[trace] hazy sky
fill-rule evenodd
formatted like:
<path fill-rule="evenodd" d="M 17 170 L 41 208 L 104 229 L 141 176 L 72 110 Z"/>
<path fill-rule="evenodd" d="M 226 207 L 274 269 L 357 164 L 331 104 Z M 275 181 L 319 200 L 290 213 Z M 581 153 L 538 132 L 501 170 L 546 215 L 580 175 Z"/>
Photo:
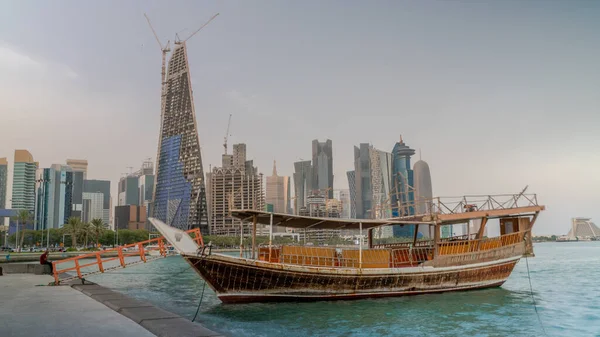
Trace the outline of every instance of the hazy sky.
<path fill-rule="evenodd" d="M 160 50 L 142 14 L 148 13 L 162 41 L 188 35 L 218 11 L 222 14 L 188 43 L 188 47 L 199 132 L 205 169 L 219 164 L 228 115 L 233 113 L 230 143 L 247 142 L 249 156 L 266 175 L 271 173 L 273 160 L 277 160 L 279 173 L 291 176 L 294 160 L 311 158 L 311 139 L 333 139 L 335 188 L 348 188 L 345 172 L 353 168 L 353 146 L 365 141 L 390 152 L 401 133 L 408 146 L 422 150 L 423 159 L 430 164 L 435 195 L 515 193 L 527 185 L 548 208 L 534 228 L 535 234 L 567 234 L 571 216 L 590 216 L 600 223 L 600 34 L 600 1 L 164 1 L 0 1 L 0 157 L 8 156 L 11 166 L 15 148 L 28 148 L 44 168 L 72 157 L 89 160 L 89 179 L 110 179 L 116 192 L 116 182 L 128 166 L 139 167 L 144 158 L 156 156 L 160 109 Z"/>

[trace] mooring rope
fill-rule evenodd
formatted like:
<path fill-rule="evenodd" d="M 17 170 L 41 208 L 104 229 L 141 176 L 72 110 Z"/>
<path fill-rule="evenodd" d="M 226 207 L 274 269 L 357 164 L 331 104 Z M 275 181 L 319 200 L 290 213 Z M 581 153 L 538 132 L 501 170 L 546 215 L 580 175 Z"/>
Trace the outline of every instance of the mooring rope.
<path fill-rule="evenodd" d="M 198 314 L 200 309 L 203 298 L 204 292 L 206 286 L 206 282 L 205 280 L 203 286 L 200 300 L 198 304 L 197 309 L 194 316 L 192 320 L 193 323 L 197 317 Z"/>
<path fill-rule="evenodd" d="M 547 334 L 544 326 L 538 311 L 535 299 L 534 297 L 532 284 L 530 275 L 530 271 L 528 263 L 528 259 L 526 255 L 525 257 L 528 277 L 530 289 L 530 293 L 535 311 L 537 317 L 540 325 L 545 336 L 547 336 Z"/>

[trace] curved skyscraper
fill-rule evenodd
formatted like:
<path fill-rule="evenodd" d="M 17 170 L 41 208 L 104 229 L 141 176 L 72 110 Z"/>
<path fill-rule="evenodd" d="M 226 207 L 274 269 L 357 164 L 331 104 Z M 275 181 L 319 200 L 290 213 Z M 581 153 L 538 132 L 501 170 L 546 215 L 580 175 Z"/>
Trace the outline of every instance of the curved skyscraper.
<path fill-rule="evenodd" d="M 391 179 L 392 183 L 391 189 L 392 213 L 393 217 L 414 215 L 414 182 L 413 171 L 410 164 L 411 156 L 415 154 L 415 151 L 406 145 L 400 136 L 400 141 L 395 144 L 392 151 L 392 175 Z M 414 233 L 414 226 L 393 226 L 394 237 L 411 237 Z"/>
<path fill-rule="evenodd" d="M 430 171 L 428 164 L 424 160 L 420 160 L 415 163 L 413 168 L 414 182 L 415 195 L 414 196 L 416 207 L 416 214 L 424 214 L 428 212 L 430 203 L 433 196 L 432 189 L 432 185 Z"/>
<path fill-rule="evenodd" d="M 161 127 L 159 141 L 156 186 L 152 213 L 154 217 L 159 219 L 171 226 L 183 229 L 199 227 L 203 234 L 209 234 L 206 194 L 203 168 L 196 122 L 187 52 L 185 42 L 178 42 L 169 61 L 166 83 L 163 88 L 163 104 L 161 116 Z"/>

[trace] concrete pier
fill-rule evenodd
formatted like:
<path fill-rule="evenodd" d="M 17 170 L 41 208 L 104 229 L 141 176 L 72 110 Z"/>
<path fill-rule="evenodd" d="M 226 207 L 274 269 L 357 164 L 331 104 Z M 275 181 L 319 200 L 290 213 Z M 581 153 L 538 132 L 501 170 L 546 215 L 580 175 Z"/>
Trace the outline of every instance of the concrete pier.
<path fill-rule="evenodd" d="M 9 337 L 24 336 L 78 336 L 95 337 L 118 336 L 156 336 L 148 330 L 82 293 L 67 286 L 52 287 L 39 285 L 46 285 L 52 281 L 52 277 L 44 275 L 20 274 L 9 274 L 0 277 L 0 323 L 0 335 Z"/>
<path fill-rule="evenodd" d="M 172 313 L 158 308 L 147 302 L 132 299 L 122 294 L 95 284 L 78 284 L 59 286 L 46 286 L 53 281 L 52 276 L 24 274 L 6 274 L 0 277 L 0 323 L 0 336 L 83 336 L 89 337 L 124 336 L 158 336 L 197 337 L 216 337 L 221 335 Z"/>

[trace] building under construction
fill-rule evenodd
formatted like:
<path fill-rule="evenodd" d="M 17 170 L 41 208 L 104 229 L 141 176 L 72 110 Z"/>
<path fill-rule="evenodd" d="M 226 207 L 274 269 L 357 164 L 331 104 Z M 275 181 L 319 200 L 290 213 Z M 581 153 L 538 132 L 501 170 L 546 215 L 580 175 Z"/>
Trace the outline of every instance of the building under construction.
<path fill-rule="evenodd" d="M 168 41 L 164 47 L 146 15 L 148 22 L 161 49 L 162 55 L 161 82 L 161 118 L 157 160 L 156 179 L 154 185 L 154 204 L 152 208 L 152 216 L 171 226 L 182 229 L 199 228 L 204 233 L 208 233 L 209 228 L 207 202 L 203 167 L 197 126 L 188 56 L 186 42 L 201 30 L 219 14 L 217 13 L 198 29 L 188 37 L 182 40 L 177 37 L 174 49 L 169 60 L 167 70 L 166 63 L 167 53 L 171 51 Z"/>
<path fill-rule="evenodd" d="M 265 201 L 263 189 L 263 176 L 253 164 L 253 160 L 246 160 L 246 144 L 234 144 L 233 149 L 233 154 L 229 155 L 225 153 L 222 157 L 224 166 L 213 168 L 208 178 L 209 184 L 210 229 L 211 235 L 218 235 L 239 236 L 242 229 L 245 235 L 249 235 L 251 231 L 251 224 L 232 217 L 230 213 L 231 209 L 241 209 L 264 210 L 265 206 Z"/>

